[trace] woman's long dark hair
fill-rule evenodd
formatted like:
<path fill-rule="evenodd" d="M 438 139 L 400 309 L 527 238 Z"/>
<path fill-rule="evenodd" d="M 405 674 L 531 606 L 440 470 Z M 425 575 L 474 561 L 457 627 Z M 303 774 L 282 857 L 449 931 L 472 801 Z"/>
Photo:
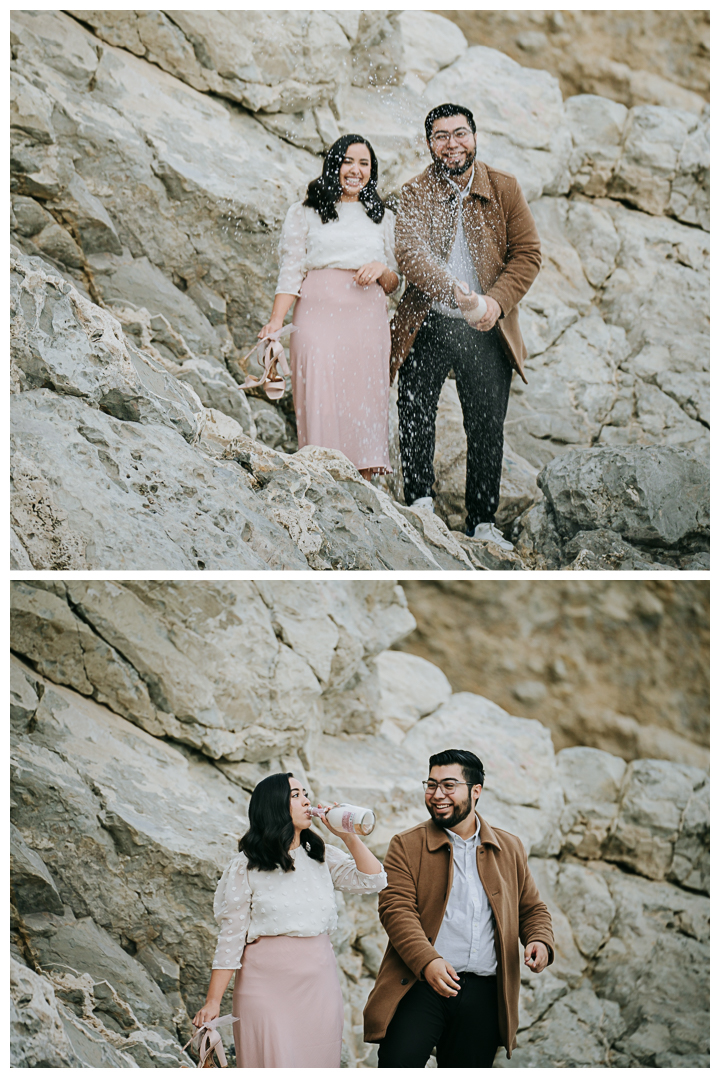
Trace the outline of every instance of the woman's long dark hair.
<path fill-rule="evenodd" d="M 248 869 L 271 871 L 279 867 L 286 871 L 293 871 L 295 867 L 293 859 L 288 851 L 295 835 L 290 810 L 290 779 L 293 773 L 276 773 L 266 777 L 256 785 L 250 800 L 248 812 L 249 829 L 239 841 L 238 849 L 248 856 Z M 300 840 L 311 858 L 323 863 L 325 846 L 321 837 L 311 829 L 301 831 Z"/>
<path fill-rule="evenodd" d="M 375 223 L 381 223 L 385 210 L 385 205 L 377 193 L 378 165 L 375 153 L 370 143 L 362 136 L 355 134 L 348 134 L 340 138 L 331 146 L 326 155 L 321 176 L 314 180 L 308 185 L 306 197 L 303 204 L 317 211 L 323 223 L 338 219 L 336 205 L 342 194 L 339 172 L 349 146 L 356 144 L 364 144 L 368 149 L 371 161 L 371 174 L 368 183 L 359 193 L 359 200 L 364 206 L 368 217 Z"/>

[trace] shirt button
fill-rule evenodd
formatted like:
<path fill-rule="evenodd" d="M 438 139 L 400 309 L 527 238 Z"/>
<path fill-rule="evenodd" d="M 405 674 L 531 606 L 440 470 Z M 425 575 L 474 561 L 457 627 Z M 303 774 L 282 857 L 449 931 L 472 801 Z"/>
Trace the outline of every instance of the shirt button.
<path fill-rule="evenodd" d="M 402 978 L 401 981 L 401 985 L 406 986 L 404 985 L 408 985 L 409 981 L 409 979 L 407 978 Z"/>

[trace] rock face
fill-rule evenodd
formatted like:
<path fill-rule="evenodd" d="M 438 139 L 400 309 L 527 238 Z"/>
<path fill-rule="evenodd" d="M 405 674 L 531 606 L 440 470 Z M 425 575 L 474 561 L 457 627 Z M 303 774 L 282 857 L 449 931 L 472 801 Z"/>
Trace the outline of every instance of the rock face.
<path fill-rule="evenodd" d="M 277 266 L 277 240 L 284 213 L 320 169 L 319 155 L 342 131 L 361 130 L 378 150 L 382 192 L 389 197 L 428 163 L 421 124 L 429 106 L 460 97 L 476 112 L 481 158 L 520 177 L 544 243 L 544 267 L 519 309 L 529 355 L 529 386 L 512 383 L 499 524 L 509 536 L 542 497 L 533 476 L 553 459 L 575 449 L 673 446 L 706 460 L 708 446 L 709 115 L 691 87 L 676 95 L 611 94 L 600 75 L 577 78 L 566 101 L 556 76 L 465 38 L 453 21 L 431 12 L 250 11 L 176 12 L 14 12 L 12 35 L 12 168 L 14 447 L 13 565 L 17 568 L 447 569 L 542 568 L 555 541 L 545 525 L 527 530 L 521 554 L 506 560 L 495 547 L 451 536 L 464 522 L 463 430 L 452 381 L 445 389 L 438 432 L 437 522 L 425 525 L 361 485 L 347 464 L 319 470 L 297 459 L 291 398 L 280 408 L 243 392 L 243 358 L 270 310 Z M 596 531 L 592 546 L 561 553 L 561 566 L 582 569 L 644 568 L 642 556 L 617 548 L 628 541 Z M 275 473 L 273 492 L 260 490 L 230 447 L 232 426 L 208 419 L 210 409 L 234 421 Z M 119 483 L 135 478 L 124 449 L 155 462 L 140 483 L 158 489 L 129 500 Z M 692 13 L 635 13 L 666 18 L 664 25 L 695 27 Z M 531 28 L 521 55 L 537 58 L 553 50 L 535 51 Z M 89 446 L 80 432 L 108 425 Z M 60 438 L 75 447 L 69 461 L 57 451 Z M 694 79 L 674 53 L 680 83 Z M 394 500 L 402 491 L 399 473 L 389 481 Z"/>
<path fill-rule="evenodd" d="M 510 1063 L 499 1053 L 497 1067 L 707 1067 L 708 778 L 705 770 L 657 760 L 624 760 L 602 750 L 579 746 L 554 752 L 549 730 L 537 721 L 512 716 L 484 696 L 452 692 L 441 670 L 421 659 L 390 650 L 414 626 L 401 590 L 389 582 L 317 584 L 304 582 L 53 582 L 14 583 L 11 692 L 13 801 L 12 1062 L 14 1067 L 167 1068 L 190 1064 L 179 1048 L 189 1035 L 189 1017 L 203 1000 L 214 945 L 213 890 L 246 825 L 247 794 L 268 771 L 294 771 L 318 800 L 342 797 L 375 806 L 379 821 L 370 843 L 381 858 L 393 833 L 425 818 L 420 783 L 430 753 L 445 745 L 469 745 L 481 755 L 488 773 L 480 811 L 494 824 L 519 834 L 529 853 L 534 876 L 554 918 L 557 961 L 542 977 L 522 976 L 519 1046 Z M 345 1000 L 344 1067 L 375 1067 L 375 1048 L 363 1044 L 361 1013 L 385 944 L 373 897 L 340 897 L 340 921 L 333 938 Z"/>
<path fill-rule="evenodd" d="M 656 758 L 709 769 L 709 588 L 707 582 L 656 581 L 566 582 L 407 582 L 403 585 L 418 628 L 401 644 L 402 650 L 431 661 L 445 672 L 455 691 L 468 691 L 491 699 L 510 712 L 521 708 L 550 728 L 556 749 L 584 745 L 598 748 L 631 762 L 634 758 Z"/>
<path fill-rule="evenodd" d="M 512 56 L 515 60 L 532 68 L 541 67 L 558 76 L 565 97 L 584 92 L 600 95 L 628 105 L 645 104 L 670 105 L 700 111 L 709 97 L 709 16 L 707 10 L 623 10 L 504 11 L 482 10 L 444 12 L 463 30 L 469 42 L 491 46 Z"/>

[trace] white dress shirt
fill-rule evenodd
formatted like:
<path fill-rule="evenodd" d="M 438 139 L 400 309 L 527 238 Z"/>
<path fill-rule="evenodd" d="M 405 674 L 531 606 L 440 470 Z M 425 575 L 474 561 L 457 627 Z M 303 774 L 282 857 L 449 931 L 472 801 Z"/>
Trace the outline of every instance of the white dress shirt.
<path fill-rule="evenodd" d="M 387 208 L 380 223 L 375 223 L 368 217 L 364 205 L 359 202 L 336 203 L 338 219 L 323 223 L 318 212 L 300 202 L 293 204 L 288 211 L 282 230 L 279 247 L 280 267 L 276 293 L 299 295 L 302 283 L 308 271 L 314 269 L 357 269 L 368 262 L 379 261 L 397 273 L 397 266 L 394 254 L 394 214 Z"/>
<path fill-rule="evenodd" d="M 454 278 L 467 283 L 470 289 L 480 295 L 483 291 L 480 285 L 475 266 L 467 242 L 464 230 L 462 207 L 464 200 L 469 193 L 474 177 L 474 164 L 471 176 L 466 186 L 462 189 L 457 189 L 459 196 L 456 203 L 458 219 L 457 228 L 454 243 L 447 262 L 447 271 Z M 458 307 L 453 307 L 436 300 L 432 305 L 432 310 L 453 318 L 464 319 L 463 315 Z"/>
<path fill-rule="evenodd" d="M 477 869 L 477 851 L 480 846 L 480 822 L 478 818 L 475 834 L 469 840 L 464 840 L 451 830 L 445 830 L 452 843 L 454 868 L 452 888 L 439 933 L 434 945 L 439 954 L 458 972 L 469 972 L 479 975 L 494 975 L 497 968 L 494 933 L 494 917 Z"/>
<path fill-rule="evenodd" d="M 214 905 L 215 918 L 221 927 L 212 967 L 239 970 L 245 945 L 261 937 L 280 936 L 312 937 L 331 932 L 337 927 L 337 908 L 333 890 L 367 894 L 381 891 L 388 882 L 384 871 L 373 875 L 361 873 L 350 855 L 326 843 L 324 864 L 311 859 L 303 845 L 289 852 L 295 863 L 295 870 L 286 872 L 279 868 L 272 871 L 248 870 L 248 858 L 243 852 L 235 856 L 222 876 L 216 890 Z"/>

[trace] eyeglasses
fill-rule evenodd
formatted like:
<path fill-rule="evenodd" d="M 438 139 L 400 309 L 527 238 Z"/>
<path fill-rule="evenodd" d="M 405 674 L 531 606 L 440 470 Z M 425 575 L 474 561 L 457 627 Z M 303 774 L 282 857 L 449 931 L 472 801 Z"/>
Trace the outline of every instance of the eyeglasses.
<path fill-rule="evenodd" d="M 438 783 L 432 780 L 423 781 L 422 783 L 426 794 L 434 794 L 439 788 L 441 792 L 448 795 L 454 793 L 458 786 L 473 786 L 467 782 L 451 779 Z"/>
<path fill-rule="evenodd" d="M 460 141 L 464 141 L 473 135 L 469 128 L 461 127 L 451 132 L 445 131 L 439 131 L 431 135 L 430 141 L 442 145 L 448 142 L 451 136 Z"/>

